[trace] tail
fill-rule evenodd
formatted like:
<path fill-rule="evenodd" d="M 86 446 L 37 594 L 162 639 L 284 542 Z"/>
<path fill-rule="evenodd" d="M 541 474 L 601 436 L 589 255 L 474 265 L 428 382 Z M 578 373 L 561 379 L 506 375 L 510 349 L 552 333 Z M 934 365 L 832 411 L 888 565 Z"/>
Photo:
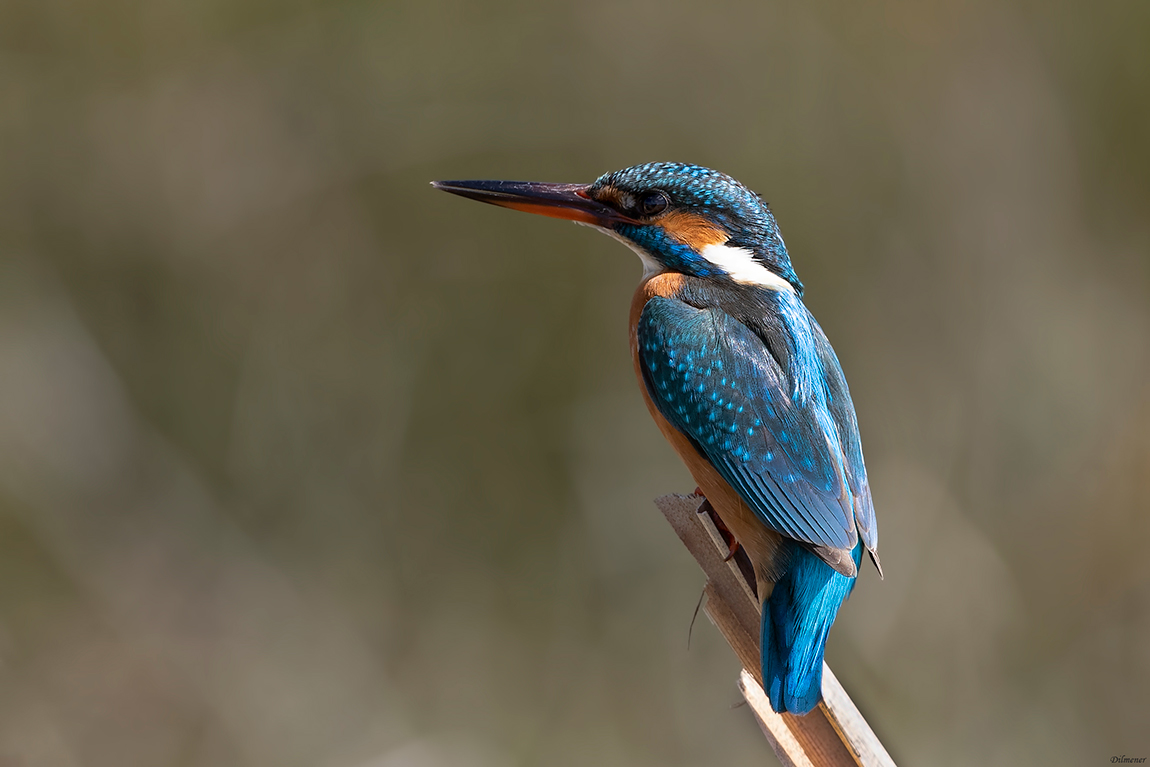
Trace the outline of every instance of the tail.
<path fill-rule="evenodd" d="M 770 597 L 763 608 L 761 632 L 762 676 L 772 707 L 778 713 L 806 714 L 817 705 L 821 694 L 823 656 L 828 633 L 840 607 L 852 590 L 855 580 L 838 573 L 814 554 L 800 546 L 792 544 L 791 560 L 787 572 L 775 585 Z M 852 553 L 857 569 L 860 562 L 862 546 L 861 540 Z"/>

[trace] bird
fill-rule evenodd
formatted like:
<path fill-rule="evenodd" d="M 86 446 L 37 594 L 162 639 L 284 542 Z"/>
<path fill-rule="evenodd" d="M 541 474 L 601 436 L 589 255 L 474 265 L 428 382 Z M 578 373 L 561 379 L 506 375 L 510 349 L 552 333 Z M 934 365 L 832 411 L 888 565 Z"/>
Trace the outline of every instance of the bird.
<path fill-rule="evenodd" d="M 841 365 L 824 332 L 803 302 L 804 286 L 796 275 L 773 213 L 763 198 L 727 174 L 693 164 L 652 162 L 608 173 L 589 184 L 480 180 L 432 181 L 436 189 L 498 206 L 572 221 L 595 228 L 626 245 L 640 257 L 644 272 L 630 307 L 630 350 L 643 399 L 659 430 L 679 455 L 732 539 L 731 555 L 740 547 L 752 564 L 761 611 L 761 674 L 773 711 L 804 715 L 820 701 L 823 658 L 828 632 L 856 582 L 864 547 L 882 577 L 876 520 L 855 410 Z"/>

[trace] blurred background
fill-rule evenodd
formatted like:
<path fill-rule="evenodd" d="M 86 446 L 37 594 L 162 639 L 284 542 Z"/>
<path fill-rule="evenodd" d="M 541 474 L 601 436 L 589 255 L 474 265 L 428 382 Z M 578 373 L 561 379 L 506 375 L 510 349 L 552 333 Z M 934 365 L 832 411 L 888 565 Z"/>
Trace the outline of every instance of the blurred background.
<path fill-rule="evenodd" d="M 772 764 L 774 759 L 735 689 L 735 657 L 703 618 L 686 637 L 703 577 L 650 501 L 694 484 L 644 412 L 627 353 L 627 309 L 641 270 L 634 255 L 593 231 L 467 202 L 430 189 L 430 179 L 474 177 L 577 181 L 651 159 L 696 162 L 732 173 L 771 201 L 813 311 L 836 346 L 855 396 L 880 525 L 885 582 L 868 567 L 830 637 L 828 660 L 901 765 L 1105 764 L 1115 755 L 1150 756 L 1150 499 L 1150 4 L 1014 0 L 690 4 L 649 0 L 574 3 L 317 0 L 6 0 L 0 7 L 0 765 L 427 767 Z"/>

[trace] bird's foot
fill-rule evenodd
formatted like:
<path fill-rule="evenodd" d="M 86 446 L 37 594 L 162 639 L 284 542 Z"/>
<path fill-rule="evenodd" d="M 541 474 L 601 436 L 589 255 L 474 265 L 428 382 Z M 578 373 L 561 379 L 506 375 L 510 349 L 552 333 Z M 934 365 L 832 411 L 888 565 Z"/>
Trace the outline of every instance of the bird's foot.
<path fill-rule="evenodd" d="M 717 514 L 713 514 L 713 519 L 718 530 L 723 537 L 728 547 L 728 553 L 723 559 L 724 563 L 732 560 L 740 549 L 740 545 L 736 539 Z"/>
<path fill-rule="evenodd" d="M 699 496 L 703 496 L 703 500 L 698 509 L 699 513 L 707 513 L 710 517 L 726 543 L 728 548 L 728 553 L 724 556 L 723 561 L 728 562 L 732 560 L 740 549 L 740 545 L 733 535 L 723 522 L 721 518 L 707 499 L 703 495 L 701 488 L 697 487 L 694 494 Z"/>

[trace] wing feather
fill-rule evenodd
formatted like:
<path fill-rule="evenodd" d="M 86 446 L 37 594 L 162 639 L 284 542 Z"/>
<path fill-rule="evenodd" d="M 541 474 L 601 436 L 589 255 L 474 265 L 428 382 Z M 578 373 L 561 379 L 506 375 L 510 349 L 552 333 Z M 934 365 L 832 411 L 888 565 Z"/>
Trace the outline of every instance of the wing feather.
<path fill-rule="evenodd" d="M 814 396 L 796 404 L 787 376 L 764 342 L 752 331 L 719 309 L 694 307 L 672 298 L 654 297 L 645 305 L 639 321 L 638 342 L 641 368 L 652 400 L 670 423 L 683 432 L 769 527 L 787 536 L 819 548 L 850 551 L 857 543 L 856 516 L 863 532 L 875 527 L 859 448 L 857 469 L 852 465 L 851 448 L 843 449 L 833 398 Z M 850 407 L 844 385 L 840 407 Z"/>

